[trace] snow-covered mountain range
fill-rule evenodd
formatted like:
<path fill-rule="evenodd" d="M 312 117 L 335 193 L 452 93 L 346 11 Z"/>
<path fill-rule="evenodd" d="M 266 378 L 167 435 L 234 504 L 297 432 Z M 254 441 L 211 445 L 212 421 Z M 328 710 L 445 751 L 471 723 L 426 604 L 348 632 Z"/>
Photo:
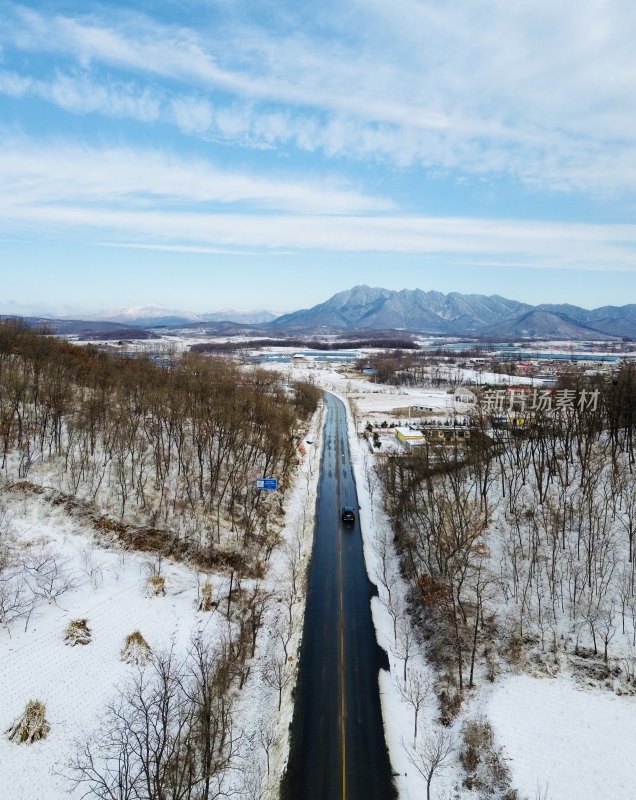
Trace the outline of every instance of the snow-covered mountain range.
<path fill-rule="evenodd" d="M 65 321 L 74 320 L 90 320 L 106 326 L 143 329 L 191 327 L 200 324 L 211 332 L 221 325 L 227 334 L 282 335 L 334 334 L 359 331 L 403 331 L 422 334 L 503 339 L 562 339 L 579 340 L 636 339 L 636 304 L 603 307 L 590 310 L 567 304 L 543 304 L 536 306 L 495 295 L 464 294 L 457 292 L 446 294 L 418 289 L 397 291 L 360 285 L 334 295 L 324 302 L 309 308 L 278 316 L 266 310 L 223 310 L 206 313 L 191 313 L 156 305 L 151 305 L 89 314 L 47 311 L 40 306 L 22 307 L 12 303 L 0 303 L 0 315 L 16 315 Z"/>

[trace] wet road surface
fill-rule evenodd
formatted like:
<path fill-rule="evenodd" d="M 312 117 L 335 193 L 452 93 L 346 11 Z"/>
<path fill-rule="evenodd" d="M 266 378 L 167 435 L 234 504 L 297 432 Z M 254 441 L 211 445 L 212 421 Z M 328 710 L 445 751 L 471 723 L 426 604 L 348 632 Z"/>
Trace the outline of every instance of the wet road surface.
<path fill-rule="evenodd" d="M 370 611 L 370 599 L 374 588 L 367 578 L 357 511 L 358 501 L 348 445 L 345 409 L 341 401 L 327 393 L 327 416 L 324 433 L 325 439 L 316 511 L 316 531 L 310 572 L 299 678 L 296 695 L 289 766 L 282 785 L 282 800 L 391 800 L 396 797 L 384 735 L 378 684 L 378 670 L 389 666 L 386 655 L 377 644 Z M 356 523 L 347 525 L 341 522 L 342 505 L 356 508 Z"/>

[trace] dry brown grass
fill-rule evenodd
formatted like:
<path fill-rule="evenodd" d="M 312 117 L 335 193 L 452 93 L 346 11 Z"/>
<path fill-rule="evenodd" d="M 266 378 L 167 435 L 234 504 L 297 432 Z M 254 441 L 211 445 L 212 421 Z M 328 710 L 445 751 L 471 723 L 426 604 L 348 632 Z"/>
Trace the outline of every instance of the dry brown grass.
<path fill-rule="evenodd" d="M 126 663 L 138 666 L 143 666 L 147 664 L 152 657 L 152 651 L 149 645 L 141 633 L 137 630 L 127 636 L 121 652 L 121 660 Z"/>
<path fill-rule="evenodd" d="M 166 584 L 165 577 L 158 575 L 154 575 L 149 578 L 147 582 L 147 589 L 149 594 L 153 596 L 165 596 L 166 592 Z"/>
<path fill-rule="evenodd" d="M 495 747 L 493 731 L 489 723 L 484 720 L 467 720 L 462 727 L 462 749 L 460 755 L 460 760 L 467 774 L 464 784 L 468 789 L 480 791 L 487 795 L 492 795 L 497 791 L 506 792 L 505 796 L 514 799 L 515 795 L 510 786 L 510 773 L 500 750 Z"/>
<path fill-rule="evenodd" d="M 64 638 L 66 643 L 71 646 L 80 645 L 88 645 L 91 641 L 92 632 L 88 626 L 88 622 L 87 619 L 78 619 L 70 622 L 66 629 Z"/>
<path fill-rule="evenodd" d="M 6 733 L 11 741 L 18 743 L 32 743 L 46 738 L 50 730 L 50 726 L 46 720 L 45 713 L 46 709 L 44 703 L 32 700 L 28 702 L 23 714 Z"/>
<path fill-rule="evenodd" d="M 206 582 L 202 587 L 197 607 L 198 611 L 209 612 L 218 606 L 218 604 L 213 597 L 213 587 L 210 582 Z"/>

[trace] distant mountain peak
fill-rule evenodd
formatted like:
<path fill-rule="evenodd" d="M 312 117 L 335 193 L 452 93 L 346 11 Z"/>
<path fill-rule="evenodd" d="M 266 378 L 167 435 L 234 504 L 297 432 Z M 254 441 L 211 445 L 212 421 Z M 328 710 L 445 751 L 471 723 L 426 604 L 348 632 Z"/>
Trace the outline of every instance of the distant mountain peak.
<path fill-rule="evenodd" d="M 538 338 L 601 339 L 636 336 L 636 306 L 626 306 L 622 309 L 600 309 L 589 311 L 573 306 L 554 307 L 534 306 L 495 295 L 467 294 L 405 289 L 397 291 L 363 285 L 358 285 L 334 295 L 324 302 L 311 308 L 280 316 L 269 327 L 279 331 L 336 333 L 348 330 L 397 330 L 434 335 L 467 336 L 491 336 L 499 338 Z"/>
<path fill-rule="evenodd" d="M 619 307 L 611 306 L 588 310 L 569 304 L 545 304 L 534 306 L 495 295 L 464 294 L 459 292 L 444 293 L 419 289 L 392 290 L 360 284 L 336 294 L 314 307 L 279 316 L 269 311 L 224 309 L 206 313 L 189 313 L 156 304 L 150 304 L 92 314 L 65 311 L 56 313 L 39 305 L 27 308 L 10 301 L 0 304 L 0 314 L 63 320 L 93 321 L 139 329 L 234 324 L 238 326 L 260 326 L 261 333 L 302 335 L 373 331 L 402 331 L 418 334 L 515 340 L 527 338 L 586 340 L 599 339 L 636 339 L 636 304 Z"/>
<path fill-rule="evenodd" d="M 57 308 L 42 303 L 20 304 L 13 301 L 0 302 L 0 315 L 28 317 L 36 317 L 66 320 L 80 320 L 122 323 L 138 327 L 145 327 L 166 324 L 187 324 L 195 322 L 209 322 L 226 321 L 256 324 L 270 322 L 278 316 L 271 311 L 258 309 L 232 309 L 226 308 L 214 311 L 196 313 L 173 308 L 159 304 L 151 303 L 120 309 L 104 309 L 96 311 L 81 310 L 69 307 Z"/>

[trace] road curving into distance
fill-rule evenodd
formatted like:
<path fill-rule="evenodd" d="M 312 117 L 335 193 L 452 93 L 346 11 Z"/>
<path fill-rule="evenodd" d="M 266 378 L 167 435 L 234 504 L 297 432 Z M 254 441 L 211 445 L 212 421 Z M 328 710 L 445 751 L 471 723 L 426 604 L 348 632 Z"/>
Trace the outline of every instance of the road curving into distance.
<path fill-rule="evenodd" d="M 374 588 L 367 577 L 358 514 L 354 525 L 341 523 L 342 506 L 358 507 L 356 486 L 351 464 L 344 403 L 332 395 L 326 394 L 327 413 L 324 432 L 325 440 L 319 481 L 314 545 L 310 569 L 303 638 L 292 730 L 290 759 L 281 790 L 281 800 L 392 800 L 397 797 L 385 740 L 379 693 L 378 671 L 389 667 L 386 653 L 378 646 L 371 616 L 370 601 Z"/>

